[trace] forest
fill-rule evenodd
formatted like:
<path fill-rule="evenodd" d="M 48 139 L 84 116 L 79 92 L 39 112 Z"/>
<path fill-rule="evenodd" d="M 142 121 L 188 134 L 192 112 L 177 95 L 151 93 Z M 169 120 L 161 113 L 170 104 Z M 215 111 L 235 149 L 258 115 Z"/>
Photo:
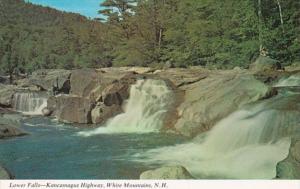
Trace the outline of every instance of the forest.
<path fill-rule="evenodd" d="M 99 12 L 103 19 L 92 19 L 73 13 L 62 12 L 51 8 L 32 4 L 21 0 L 0 0 L 0 73 L 4 74 L 21 73 L 29 73 L 35 70 L 44 68 L 48 69 L 61 68 L 68 69 L 109 67 L 114 66 L 142 66 L 162 68 L 166 66 L 173 67 L 203 66 L 216 69 L 230 69 L 237 66 L 246 68 L 261 54 L 268 56 L 279 61 L 284 65 L 298 64 L 300 60 L 300 1 L 290 0 L 226 0 L 222 1 L 216 0 L 106 0 L 101 4 L 102 10 L 99 3 Z"/>

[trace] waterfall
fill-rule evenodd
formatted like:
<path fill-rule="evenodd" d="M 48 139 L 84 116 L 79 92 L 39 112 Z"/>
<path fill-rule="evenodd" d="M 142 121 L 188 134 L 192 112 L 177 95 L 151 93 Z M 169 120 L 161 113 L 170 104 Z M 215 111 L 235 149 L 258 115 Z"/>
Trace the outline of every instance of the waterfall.
<path fill-rule="evenodd" d="M 296 130 L 300 122 L 299 101 L 300 97 L 299 93 L 288 96 L 280 95 L 274 98 L 256 103 L 243 108 L 233 113 L 216 124 L 211 131 L 200 135 L 188 143 L 179 145 L 159 148 L 150 150 L 141 154 L 134 155 L 134 160 L 150 164 L 173 165 L 180 165 L 184 166 L 197 178 L 219 178 L 242 179 L 270 179 L 276 177 L 276 166 L 278 162 L 286 158 L 289 151 L 290 141 L 290 137 Z"/>
<path fill-rule="evenodd" d="M 80 132 L 79 135 L 87 136 L 104 133 L 139 133 L 156 132 L 160 130 L 163 126 L 165 116 L 168 109 L 172 103 L 173 98 L 173 94 L 164 81 L 160 80 L 148 79 L 146 80 L 138 80 L 135 84 L 131 86 L 129 99 L 124 105 L 124 113 L 121 114 L 109 120 L 105 125 L 105 127 L 101 127 L 92 131 L 84 132 Z"/>
<path fill-rule="evenodd" d="M 16 111 L 21 112 L 25 114 L 32 115 L 41 115 L 42 113 L 43 108 L 47 107 L 47 96 L 40 93 L 34 92 L 17 92 L 14 96 L 14 100 L 13 107 Z"/>

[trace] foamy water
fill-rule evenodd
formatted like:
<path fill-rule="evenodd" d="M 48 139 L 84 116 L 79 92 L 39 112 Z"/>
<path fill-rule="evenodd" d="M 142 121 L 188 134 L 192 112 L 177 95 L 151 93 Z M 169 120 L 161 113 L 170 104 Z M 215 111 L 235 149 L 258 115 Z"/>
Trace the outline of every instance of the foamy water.
<path fill-rule="evenodd" d="M 171 90 L 169 89 L 164 81 L 151 79 L 145 80 L 138 80 L 136 84 L 132 85 L 130 91 L 130 96 L 128 100 L 124 106 L 124 113 L 116 116 L 108 121 L 104 126 L 91 131 L 84 132 L 80 132 L 79 135 L 84 136 L 88 136 L 95 135 L 103 133 L 139 133 L 158 132 L 163 126 L 164 119 L 169 107 L 172 103 L 173 99 L 173 95 Z"/>
<path fill-rule="evenodd" d="M 17 92 L 14 96 L 14 102 L 13 106 L 16 111 L 21 112 L 26 115 L 42 115 L 42 111 L 46 106 L 47 108 L 47 98 L 44 96 L 37 94 L 39 93 L 33 92 Z"/>
<path fill-rule="evenodd" d="M 137 161 L 141 161 L 148 163 L 174 165 L 178 164 L 184 166 L 197 178 L 229 178 L 248 179 L 263 178 L 268 179 L 276 177 L 276 164 L 285 158 L 288 154 L 290 143 L 290 139 L 284 137 L 278 140 L 272 140 L 279 137 L 278 132 L 280 125 L 275 126 L 274 131 L 268 127 L 273 127 L 273 121 L 269 122 L 276 113 L 271 111 L 262 112 L 256 115 L 245 110 L 241 110 L 234 113 L 221 121 L 209 132 L 202 136 L 195 138 L 192 142 L 180 145 L 160 148 L 151 150 L 143 154 L 136 154 Z"/>

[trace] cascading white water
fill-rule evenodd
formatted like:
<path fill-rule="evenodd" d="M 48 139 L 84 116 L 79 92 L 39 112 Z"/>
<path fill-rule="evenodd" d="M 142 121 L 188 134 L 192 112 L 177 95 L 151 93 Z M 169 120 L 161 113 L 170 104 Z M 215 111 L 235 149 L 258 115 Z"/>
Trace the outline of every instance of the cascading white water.
<path fill-rule="evenodd" d="M 108 121 L 105 125 L 105 127 L 101 127 L 92 131 L 84 132 L 80 132 L 79 134 L 84 136 L 88 136 L 93 135 L 104 133 L 140 133 L 155 132 L 160 130 L 163 126 L 164 118 L 169 107 L 172 103 L 173 98 L 173 94 L 164 81 L 151 79 L 145 80 L 138 80 L 135 84 L 131 86 L 129 99 L 124 106 L 124 113 L 120 114 Z"/>
<path fill-rule="evenodd" d="M 42 113 L 43 108 L 47 107 L 47 99 L 45 96 L 35 92 L 17 92 L 14 96 L 14 102 L 13 107 L 16 111 L 21 112 L 25 114 L 32 115 L 41 115 Z"/>
<path fill-rule="evenodd" d="M 273 87 L 291 87 L 300 86 L 300 74 L 298 75 L 294 75 L 287 77 L 289 78 L 284 78 L 280 79 L 278 83 L 274 85 L 276 86 Z"/>
<path fill-rule="evenodd" d="M 300 105 L 299 98 L 299 94 L 295 94 L 288 97 L 281 96 L 252 105 L 241 110 L 235 112 L 215 125 L 213 129 L 207 133 L 203 134 L 192 140 L 192 142 L 175 146 L 154 149 L 142 154 L 136 154 L 134 160 L 141 161 L 152 164 L 163 164 L 171 165 L 178 164 L 184 166 L 197 178 L 223 178 L 246 179 L 270 179 L 276 177 L 276 167 L 277 163 L 287 157 L 289 150 L 291 133 L 293 133 L 296 125 L 300 123 L 300 114 L 298 110 Z M 294 107 L 289 106 L 292 103 Z"/>

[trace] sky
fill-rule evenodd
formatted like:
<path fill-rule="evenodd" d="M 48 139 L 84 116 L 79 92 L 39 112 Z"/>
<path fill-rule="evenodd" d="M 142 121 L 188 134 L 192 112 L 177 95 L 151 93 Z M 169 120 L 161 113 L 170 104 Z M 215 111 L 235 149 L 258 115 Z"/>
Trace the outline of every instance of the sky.
<path fill-rule="evenodd" d="M 100 3 L 101 3 L 105 0 L 26 0 L 32 3 L 51 7 L 56 9 L 61 10 L 68 12 L 78 13 L 88 17 L 93 18 L 100 17 L 98 13 L 98 11 L 100 8 Z"/>

